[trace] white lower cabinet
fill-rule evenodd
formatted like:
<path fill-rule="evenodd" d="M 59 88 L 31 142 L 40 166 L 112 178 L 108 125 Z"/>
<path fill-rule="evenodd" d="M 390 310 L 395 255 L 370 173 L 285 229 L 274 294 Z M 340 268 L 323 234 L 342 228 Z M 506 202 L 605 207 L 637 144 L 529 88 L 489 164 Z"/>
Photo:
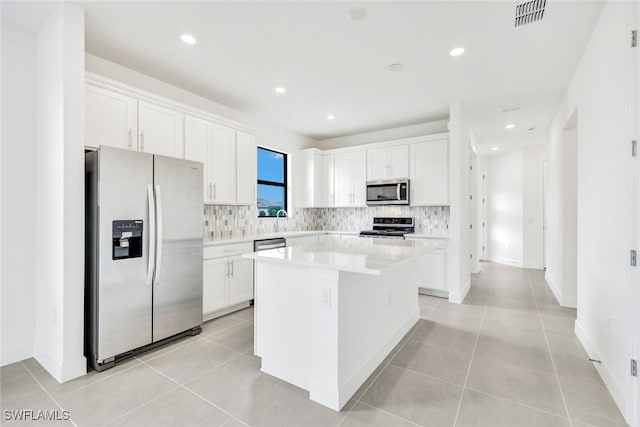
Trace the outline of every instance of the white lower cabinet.
<path fill-rule="evenodd" d="M 253 243 L 244 243 L 218 246 L 205 248 L 203 268 L 203 319 L 207 320 L 220 314 L 224 314 L 225 310 L 239 304 L 246 303 L 253 299 L 253 261 L 242 258 L 241 254 L 253 251 Z"/>
<path fill-rule="evenodd" d="M 443 249 L 442 251 L 427 253 L 421 257 L 419 277 L 418 280 L 418 288 L 422 288 L 439 291 L 448 291 L 445 279 L 445 253 Z"/>

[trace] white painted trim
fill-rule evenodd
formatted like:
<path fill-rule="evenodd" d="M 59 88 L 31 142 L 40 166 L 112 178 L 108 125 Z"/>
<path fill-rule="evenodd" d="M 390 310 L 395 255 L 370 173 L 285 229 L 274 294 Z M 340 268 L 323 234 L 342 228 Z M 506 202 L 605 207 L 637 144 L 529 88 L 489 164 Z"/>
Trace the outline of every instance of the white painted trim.
<path fill-rule="evenodd" d="M 13 346 L 10 348 L 3 348 L 0 353 L 0 366 L 4 366 L 13 363 L 23 360 L 27 359 L 33 356 L 33 343 L 30 345 L 26 343 L 21 343 L 18 345 Z"/>
<path fill-rule="evenodd" d="M 379 148 L 401 145 L 408 145 L 421 142 L 425 142 L 441 140 L 445 139 L 449 140 L 449 133 L 440 133 L 434 134 L 420 136 L 373 143 L 368 143 L 341 148 L 324 150 L 320 149 L 321 152 L 328 155 L 352 152 L 356 151 L 369 150 Z"/>
<path fill-rule="evenodd" d="M 593 364 L 606 386 L 625 419 L 628 423 L 628 415 L 626 409 L 628 405 L 621 387 L 617 384 L 606 360 L 603 359 L 600 352 L 596 348 L 584 329 L 580 324 L 579 320 L 575 320 L 575 334 L 584 348 L 590 358 L 601 360 L 602 363 L 595 363 Z"/>
<path fill-rule="evenodd" d="M 455 292 L 449 291 L 449 302 L 457 304 L 461 304 L 464 299 L 469 291 L 470 289 L 470 278 L 469 278 L 462 287 L 460 292 Z"/>
<path fill-rule="evenodd" d="M 231 127 L 237 130 L 255 134 L 254 130 L 246 125 L 213 113 L 198 109 L 190 106 L 143 90 L 101 75 L 86 71 L 85 74 L 85 83 L 98 87 L 109 90 L 147 102 L 173 109 L 192 116 L 202 119 L 215 122 L 219 124 Z"/>
<path fill-rule="evenodd" d="M 523 268 L 530 269 L 543 270 L 544 267 L 538 263 L 523 263 Z"/>
<path fill-rule="evenodd" d="M 495 263 L 523 268 L 523 265 L 521 261 L 513 259 L 507 258 L 490 256 L 489 259 L 490 261 Z"/>
<path fill-rule="evenodd" d="M 551 278 L 547 271 L 545 274 L 545 279 L 547 283 L 552 291 L 557 301 L 561 306 L 571 308 L 577 308 L 577 297 L 567 297 L 563 296 L 559 289 L 557 285 Z"/>

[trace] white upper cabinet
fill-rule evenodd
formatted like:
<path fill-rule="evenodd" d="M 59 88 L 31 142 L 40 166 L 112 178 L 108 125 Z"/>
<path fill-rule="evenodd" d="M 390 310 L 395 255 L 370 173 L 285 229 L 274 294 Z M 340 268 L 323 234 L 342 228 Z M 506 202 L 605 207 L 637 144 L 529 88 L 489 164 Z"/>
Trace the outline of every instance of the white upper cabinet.
<path fill-rule="evenodd" d="M 367 180 L 391 179 L 396 178 L 407 178 L 409 175 L 409 149 L 408 145 L 398 145 L 394 146 L 367 150 Z"/>
<path fill-rule="evenodd" d="M 431 141 L 419 142 L 411 144 L 410 191 L 410 201 L 412 206 L 441 206 L 449 204 L 448 191 L 448 175 L 449 171 L 448 166 L 449 162 L 448 157 L 448 139 L 440 139 Z"/>
<path fill-rule="evenodd" d="M 365 196 L 366 174 L 366 152 L 363 151 L 335 154 L 334 158 L 335 200 L 335 206 L 339 207 L 352 206 L 365 206 L 366 200 Z"/>
<path fill-rule="evenodd" d="M 335 203 L 334 170 L 334 155 L 323 155 L 315 154 L 314 159 L 314 182 L 315 180 L 314 191 L 315 207 L 333 207 Z"/>
<path fill-rule="evenodd" d="M 210 152 L 211 166 L 210 170 L 212 203 L 221 204 L 236 204 L 236 133 L 234 129 L 224 126 L 212 123 L 210 130 L 210 142 L 209 146 Z"/>
<path fill-rule="evenodd" d="M 185 159 L 204 162 L 204 203 L 219 204 L 254 204 L 256 200 L 256 148 L 255 135 L 195 117 L 185 116 Z"/>
<path fill-rule="evenodd" d="M 124 149 L 137 150 L 137 99 L 90 85 L 86 85 L 85 98 L 85 146 L 96 148 L 102 145 L 115 147 Z"/>
<path fill-rule="evenodd" d="M 150 153 L 173 157 L 184 158 L 184 113 L 146 102 L 140 101 L 138 104 L 138 128 L 139 133 L 138 146 L 138 150 Z"/>
<path fill-rule="evenodd" d="M 241 131 L 237 131 L 236 144 L 237 142 L 237 170 L 236 174 L 237 186 L 237 204 L 252 205 L 256 204 L 257 199 L 256 195 L 257 177 L 257 151 L 255 135 Z"/>

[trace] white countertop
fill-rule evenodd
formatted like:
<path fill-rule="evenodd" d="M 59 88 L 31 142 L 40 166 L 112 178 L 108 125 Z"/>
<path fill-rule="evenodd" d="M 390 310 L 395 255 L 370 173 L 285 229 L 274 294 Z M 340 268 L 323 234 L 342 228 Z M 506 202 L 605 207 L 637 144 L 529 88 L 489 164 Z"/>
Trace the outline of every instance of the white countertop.
<path fill-rule="evenodd" d="M 204 246 L 215 246 L 236 243 L 241 243 L 252 242 L 255 240 L 269 239 L 282 237 L 286 238 L 307 236 L 311 235 L 332 234 L 341 234 L 358 236 L 360 232 L 342 231 L 313 230 L 311 231 L 289 231 L 276 233 L 256 234 L 248 234 L 241 236 L 217 239 L 204 239 Z M 407 235 L 408 238 L 419 239 L 427 239 L 448 240 L 448 237 L 430 235 L 426 234 L 411 233 Z"/>
<path fill-rule="evenodd" d="M 311 244 L 294 246 L 244 254 L 243 257 L 260 261 L 269 261 L 294 265 L 329 269 L 366 274 L 379 275 L 386 269 L 425 253 L 436 250 L 441 250 L 446 246 L 446 242 L 441 239 L 410 240 L 371 238 L 360 238 L 358 239 L 336 240 Z"/>

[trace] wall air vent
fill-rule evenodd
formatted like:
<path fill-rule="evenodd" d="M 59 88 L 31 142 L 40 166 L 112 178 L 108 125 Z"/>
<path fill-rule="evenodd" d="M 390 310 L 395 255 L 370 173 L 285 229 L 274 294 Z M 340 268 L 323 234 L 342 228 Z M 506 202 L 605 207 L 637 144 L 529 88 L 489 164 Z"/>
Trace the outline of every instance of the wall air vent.
<path fill-rule="evenodd" d="M 516 5 L 515 16 L 515 27 L 526 25 L 540 20 L 543 18 L 546 4 L 546 0 L 533 0 L 525 2 Z"/>

